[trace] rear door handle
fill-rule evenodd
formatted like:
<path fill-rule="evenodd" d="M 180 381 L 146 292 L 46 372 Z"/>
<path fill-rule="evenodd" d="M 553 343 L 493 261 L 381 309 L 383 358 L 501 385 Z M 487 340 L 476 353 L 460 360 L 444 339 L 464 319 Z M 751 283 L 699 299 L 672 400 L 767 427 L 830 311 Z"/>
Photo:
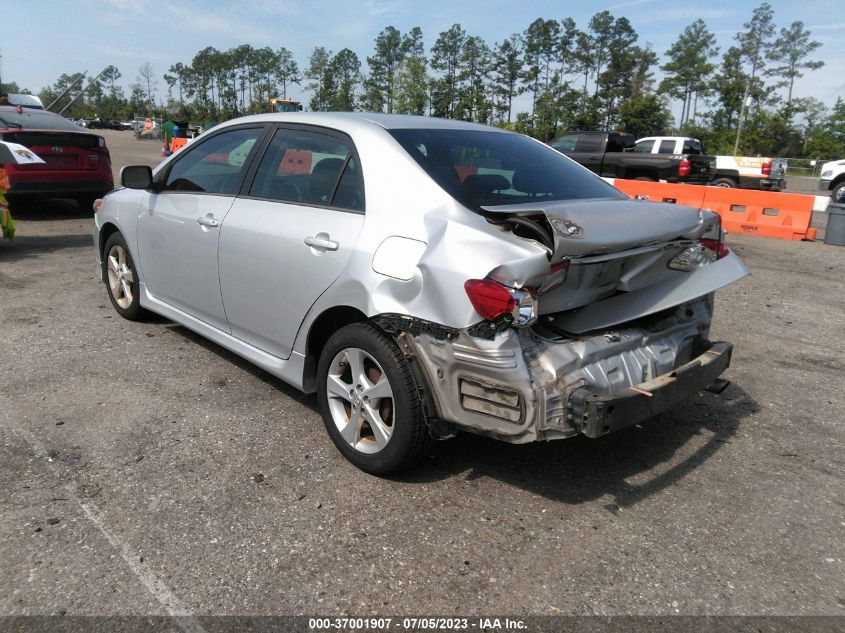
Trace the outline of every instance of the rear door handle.
<path fill-rule="evenodd" d="M 212 214 L 208 214 L 205 216 L 201 216 L 197 218 L 197 223 L 202 226 L 208 228 L 216 228 L 220 226 L 220 221 L 214 218 Z"/>
<path fill-rule="evenodd" d="M 330 251 L 337 251 L 339 247 L 339 243 L 330 239 L 327 233 L 321 233 L 316 236 L 309 236 L 304 239 L 304 243 L 309 246 L 319 250 Z"/>

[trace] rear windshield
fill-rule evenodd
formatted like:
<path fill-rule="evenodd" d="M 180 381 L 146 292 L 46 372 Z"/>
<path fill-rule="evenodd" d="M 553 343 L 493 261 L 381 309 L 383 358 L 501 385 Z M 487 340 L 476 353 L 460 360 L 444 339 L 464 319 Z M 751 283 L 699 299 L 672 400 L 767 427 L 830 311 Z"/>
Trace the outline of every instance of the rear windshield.
<path fill-rule="evenodd" d="M 57 130 L 83 132 L 87 131 L 71 121 L 53 113 L 38 110 L 23 108 L 21 113 L 17 113 L 16 108 L 0 108 L 0 127 L 4 128 Z"/>
<path fill-rule="evenodd" d="M 624 194 L 556 151 L 525 136 L 491 131 L 465 130 L 396 129 L 389 132 L 442 188 L 464 205 L 472 208 L 576 199 L 603 198 L 625 198 Z"/>

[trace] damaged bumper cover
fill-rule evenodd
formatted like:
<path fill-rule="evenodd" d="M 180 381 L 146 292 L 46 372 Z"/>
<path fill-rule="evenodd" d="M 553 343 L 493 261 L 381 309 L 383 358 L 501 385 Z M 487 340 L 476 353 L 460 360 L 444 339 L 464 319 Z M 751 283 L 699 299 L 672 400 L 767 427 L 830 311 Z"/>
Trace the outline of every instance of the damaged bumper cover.
<path fill-rule="evenodd" d="M 625 392 L 615 395 L 604 395 L 592 392 L 588 387 L 577 388 L 570 396 L 567 403 L 567 419 L 585 435 L 594 438 L 632 425 L 654 416 L 687 399 L 712 382 L 729 366 L 733 345 L 726 342 L 718 342 L 700 356 L 670 372 L 653 379 L 628 388 Z"/>
<path fill-rule="evenodd" d="M 731 343 L 711 343 L 707 338 L 713 305 L 711 296 L 706 296 L 627 326 L 578 336 L 555 332 L 552 316 L 533 329 L 508 329 L 491 340 L 469 336 L 465 330 L 452 337 L 437 336 L 440 332 L 419 332 L 402 336 L 404 352 L 414 360 L 431 401 L 430 417 L 449 425 L 513 443 L 522 443 L 571 437 L 581 434 L 594 438 L 642 421 L 675 405 L 707 386 L 729 366 L 732 348 Z"/>

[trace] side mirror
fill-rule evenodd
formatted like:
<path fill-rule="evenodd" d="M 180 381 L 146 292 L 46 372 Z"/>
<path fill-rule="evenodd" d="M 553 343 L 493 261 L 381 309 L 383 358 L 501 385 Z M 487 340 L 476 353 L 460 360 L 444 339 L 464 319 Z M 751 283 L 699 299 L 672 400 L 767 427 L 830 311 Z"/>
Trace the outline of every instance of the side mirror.
<path fill-rule="evenodd" d="M 120 175 L 120 179 L 122 186 L 132 189 L 138 189 L 142 190 L 150 188 L 152 181 L 152 169 L 146 165 L 133 165 L 122 167 Z"/>

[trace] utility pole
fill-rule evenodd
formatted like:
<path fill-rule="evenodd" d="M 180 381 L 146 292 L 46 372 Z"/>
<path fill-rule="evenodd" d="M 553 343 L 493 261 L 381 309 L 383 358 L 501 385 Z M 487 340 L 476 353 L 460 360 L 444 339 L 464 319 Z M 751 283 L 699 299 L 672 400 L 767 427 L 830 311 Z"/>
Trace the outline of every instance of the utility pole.
<path fill-rule="evenodd" d="M 753 77 L 746 82 L 746 85 L 742 103 L 738 122 L 737 131 L 733 155 L 739 155 L 739 147 L 741 134 L 744 122 L 747 105 L 749 100 L 750 88 Z"/>

